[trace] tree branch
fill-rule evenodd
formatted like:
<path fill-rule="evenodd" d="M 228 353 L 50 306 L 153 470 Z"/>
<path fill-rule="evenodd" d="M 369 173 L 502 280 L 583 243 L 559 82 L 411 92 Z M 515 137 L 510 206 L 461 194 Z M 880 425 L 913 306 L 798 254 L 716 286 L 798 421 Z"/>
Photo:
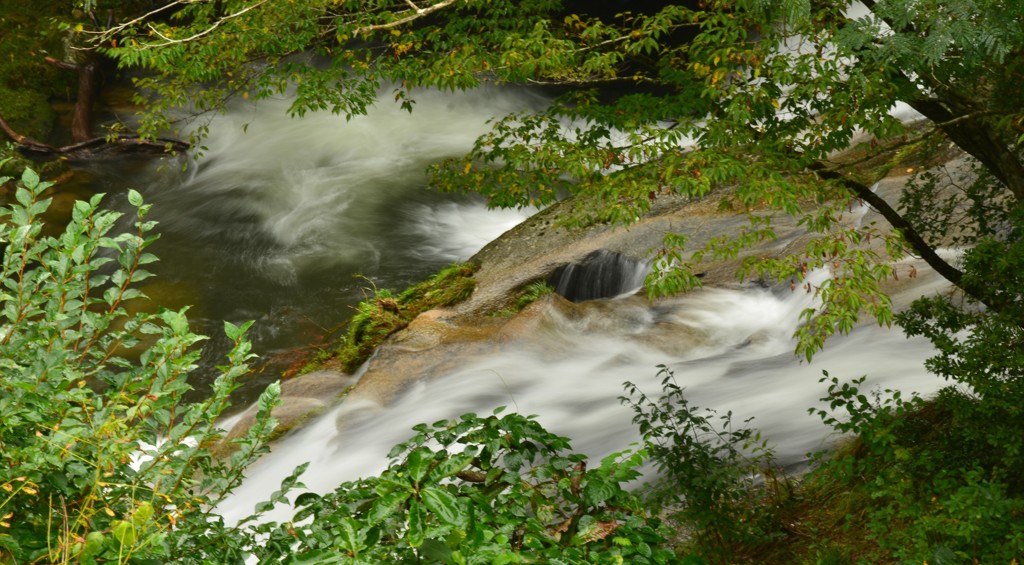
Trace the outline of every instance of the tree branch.
<path fill-rule="evenodd" d="M 3 118 L 0 114 L 0 127 L 9 137 L 20 145 L 32 151 L 39 152 L 59 151 L 59 149 L 17 133 Z"/>
<path fill-rule="evenodd" d="M 79 70 L 79 65 L 65 61 L 59 60 L 53 57 L 48 56 L 43 58 L 47 63 L 64 70 Z"/>
<path fill-rule="evenodd" d="M 113 155 L 119 152 L 142 153 L 157 153 L 169 150 L 181 152 L 187 151 L 190 145 L 180 140 L 164 138 L 149 139 L 133 134 L 121 134 L 113 138 L 97 137 L 62 147 L 58 147 L 46 144 L 18 133 L 0 116 L 0 128 L 12 139 L 17 143 L 22 151 L 42 155 L 55 156 L 74 159 L 89 159 L 108 154 Z"/>
<path fill-rule="evenodd" d="M 893 228 L 897 229 L 915 252 L 938 273 L 956 286 L 960 286 L 963 276 L 962 272 L 941 258 L 908 221 L 883 198 L 874 192 L 866 185 L 827 167 L 822 162 L 815 162 L 807 168 L 821 179 L 838 182 L 855 193 L 857 197 L 865 202 L 886 219 Z"/>
<path fill-rule="evenodd" d="M 158 14 L 175 6 L 193 3 L 195 3 L 195 0 L 174 0 L 174 1 L 128 21 L 112 27 L 108 25 L 107 29 L 96 31 L 85 31 L 85 33 L 96 35 L 101 43 L 112 36 L 121 32 L 136 24 L 143 22 Z"/>
<path fill-rule="evenodd" d="M 260 1 L 234 13 L 226 15 L 220 18 L 209 27 L 186 38 L 180 39 L 173 39 L 164 35 L 151 24 L 147 23 L 147 27 L 164 41 L 161 43 L 154 43 L 144 44 L 139 47 L 142 49 L 157 48 L 190 42 L 210 34 L 224 23 L 230 20 L 238 17 L 267 3 L 270 0 L 260 0 Z"/>
<path fill-rule="evenodd" d="M 459 0 L 443 0 L 426 8 L 419 8 L 409 0 L 405 1 L 414 9 L 414 13 L 410 15 L 388 23 L 364 26 L 353 31 L 353 37 L 368 33 L 375 31 L 387 30 L 395 28 L 411 22 L 426 16 L 455 4 Z"/>

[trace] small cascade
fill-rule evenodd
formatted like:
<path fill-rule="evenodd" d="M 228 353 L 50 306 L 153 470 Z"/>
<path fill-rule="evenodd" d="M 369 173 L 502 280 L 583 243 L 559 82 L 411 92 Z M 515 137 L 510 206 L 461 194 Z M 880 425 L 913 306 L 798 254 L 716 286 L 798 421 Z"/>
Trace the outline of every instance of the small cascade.
<path fill-rule="evenodd" d="M 456 418 L 465 413 L 489 414 L 498 405 L 523 414 L 538 414 L 538 421 L 552 432 L 571 438 L 574 449 L 597 459 L 642 441 L 631 410 L 619 401 L 625 380 L 637 383 L 647 395 L 659 396 L 658 365 L 668 365 L 694 405 L 733 412 L 735 423 L 756 416 L 752 424 L 770 440 L 780 465 L 795 465 L 833 440 L 830 429 L 806 411 L 810 408 L 827 408 L 825 384 L 819 384 L 823 369 L 840 378 L 868 377 L 865 389 L 895 389 L 930 394 L 945 383 L 925 370 L 922 361 L 932 353 L 931 344 L 921 337 L 905 339 L 901 332 L 865 324 L 829 340 L 829 345 L 809 363 L 794 354 L 792 335 L 801 322 L 800 311 L 815 305 L 816 296 L 804 292 L 780 293 L 753 285 L 740 289 L 701 289 L 652 304 L 639 297 L 593 300 L 573 309 L 574 315 L 566 317 L 559 308 L 538 309 L 535 328 L 486 356 L 452 361 L 450 371 L 440 378 L 416 382 L 388 406 L 378 406 L 367 400 L 345 401 L 274 447 L 272 452 L 249 471 L 246 482 L 218 510 L 229 524 L 250 514 L 254 502 L 264 499 L 298 463 L 311 462 L 301 481 L 313 492 L 329 492 L 345 481 L 377 474 L 387 465 L 389 448 L 410 438 L 416 424 Z M 270 519 L 290 520 L 290 508 L 280 506 Z M 809 275 L 819 284 L 827 274 L 820 270 Z"/>
<path fill-rule="evenodd" d="M 548 279 L 558 294 L 573 302 L 614 297 L 635 292 L 642 287 L 644 280 L 650 269 L 650 264 L 645 261 L 638 261 L 621 254 L 606 250 L 599 250 L 591 253 L 578 263 L 569 264 L 558 268 Z"/>

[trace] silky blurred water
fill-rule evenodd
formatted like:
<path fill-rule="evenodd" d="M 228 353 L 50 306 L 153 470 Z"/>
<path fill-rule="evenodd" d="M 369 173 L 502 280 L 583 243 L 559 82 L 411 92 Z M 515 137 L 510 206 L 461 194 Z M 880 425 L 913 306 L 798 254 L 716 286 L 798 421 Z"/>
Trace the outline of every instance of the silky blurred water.
<path fill-rule="evenodd" d="M 944 383 L 923 369 L 922 362 L 932 350 L 922 338 L 908 339 L 899 331 L 866 324 L 834 340 L 809 363 L 794 354 L 793 336 L 800 312 L 814 302 L 812 294 L 750 287 L 739 289 L 708 289 L 651 304 L 637 296 L 593 301 L 570 317 L 550 310 L 530 337 L 507 345 L 500 353 L 470 363 L 435 381 L 418 383 L 388 407 L 359 402 L 343 403 L 279 445 L 252 472 L 249 480 L 221 510 L 229 521 L 241 519 L 300 462 L 312 463 L 302 480 L 312 491 L 327 492 L 342 482 L 382 471 L 390 447 L 409 438 L 413 425 L 455 418 L 468 411 L 486 415 L 499 406 L 525 414 L 534 414 L 551 431 L 571 438 L 576 449 L 595 458 L 635 446 L 641 438 L 631 420 L 633 412 L 619 401 L 625 381 L 633 382 L 653 398 L 660 394 L 659 365 L 668 366 L 693 405 L 716 409 L 720 415 L 731 411 L 736 425 L 747 419 L 768 438 L 779 464 L 798 467 L 808 454 L 824 448 L 837 438 L 807 409 L 826 408 L 823 371 L 847 380 L 867 375 L 866 390 L 894 389 L 925 394 L 934 392 Z M 944 288 L 938 279 L 925 274 L 922 285 L 909 294 Z M 286 520 L 290 511 L 281 507 L 270 517 Z"/>
<path fill-rule="evenodd" d="M 269 360 L 315 341 L 346 320 L 368 287 L 402 288 L 453 261 L 462 260 L 526 217 L 529 211 L 489 211 L 479 200 L 429 191 L 424 168 L 437 160 L 464 154 L 492 117 L 545 104 L 544 99 L 525 91 L 488 90 L 467 94 L 421 93 L 411 116 L 388 102 L 353 120 L 315 113 L 300 120 L 286 117 L 287 99 L 235 105 L 211 122 L 204 155 L 181 170 L 180 163 L 93 165 L 90 188 L 109 192 L 108 204 L 125 208 L 125 187 L 138 188 L 150 203 L 162 237 L 151 249 L 163 259 L 154 268 L 159 277 L 142 289 L 171 308 L 190 303 L 196 330 L 212 337 L 204 353 L 199 379 L 211 379 L 226 345 L 220 327 L 224 321 L 256 320 L 251 332 L 255 352 Z M 793 464 L 830 441 L 829 431 L 806 412 L 826 391 L 818 381 L 824 369 L 847 379 L 866 375 L 870 386 L 928 393 L 942 384 L 921 367 L 931 348 L 921 340 L 908 340 L 897 330 L 865 325 L 835 340 L 809 364 L 795 355 L 792 337 L 800 311 L 812 303 L 811 294 L 752 286 L 738 289 L 709 289 L 651 304 L 632 296 L 594 301 L 570 318 L 550 312 L 532 338 L 513 343 L 483 361 L 473 361 L 441 379 L 416 384 L 389 407 L 345 403 L 279 443 L 222 511 L 230 522 L 246 515 L 299 462 L 313 462 L 303 481 L 315 491 L 327 491 L 344 481 L 381 470 L 390 446 L 407 438 L 413 425 L 501 407 L 538 416 L 550 430 L 572 438 L 577 449 L 596 457 L 627 448 L 640 438 L 630 422 L 632 413 L 618 401 L 625 381 L 635 382 L 648 393 L 658 393 L 657 366 L 668 365 L 695 405 L 733 412 L 735 422 L 751 417 L 775 447 L 780 461 Z M 240 400 L 254 396 L 278 375 L 271 370 L 249 378 Z M 943 287 L 934 280 L 913 292 Z"/>
<path fill-rule="evenodd" d="M 545 104 L 544 98 L 524 90 L 485 90 L 463 94 L 420 92 L 413 114 L 401 110 L 386 93 L 368 115 L 350 119 L 325 113 L 292 119 L 286 114 L 290 99 L 234 103 L 225 114 L 212 118 L 200 158 L 149 163 L 91 163 L 90 189 L 108 193 L 107 204 L 127 211 L 126 188 L 137 188 L 153 206 L 151 218 L 157 221 L 161 239 L 150 249 L 162 259 L 152 270 L 159 275 L 143 288 L 156 302 L 173 308 L 191 304 L 190 316 L 197 332 L 210 336 L 196 383 L 212 380 L 228 344 L 221 328 L 225 319 L 234 323 L 256 320 L 249 334 L 256 352 L 274 368 L 250 378 L 238 397 L 249 400 L 278 376 L 279 369 L 298 358 L 295 349 L 317 342 L 349 318 L 355 305 L 373 288 L 402 289 L 453 262 L 462 261 L 534 211 L 488 210 L 480 199 L 429 190 L 426 168 L 442 159 L 465 155 L 492 117 Z"/>

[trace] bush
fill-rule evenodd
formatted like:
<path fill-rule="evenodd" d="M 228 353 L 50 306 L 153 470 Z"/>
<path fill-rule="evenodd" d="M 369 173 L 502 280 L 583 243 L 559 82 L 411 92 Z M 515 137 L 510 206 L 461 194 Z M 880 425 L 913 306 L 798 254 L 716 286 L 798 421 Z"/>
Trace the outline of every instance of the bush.
<path fill-rule="evenodd" d="M 222 436 L 215 424 L 252 355 L 242 327 L 224 324 L 234 346 L 208 399 L 192 404 L 181 401 L 190 388 L 186 380 L 199 355 L 195 347 L 203 338 L 190 332 L 185 310 L 128 316 L 123 302 L 143 296 L 131 286 L 151 276 L 143 267 L 157 259 L 145 250 L 156 239 L 151 233 L 155 223 L 145 220 L 150 207 L 132 190 L 128 199 L 137 209 L 133 230 L 114 235 L 120 214 L 99 209 L 102 195 L 75 204 L 72 220 L 57 237 L 43 237 L 40 217 L 50 203 L 40 195 L 51 185 L 27 169 L 15 191 L 15 201 L 0 212 L 0 239 L 4 247 L 0 276 L 0 473 L 0 561 L 26 563 L 164 562 L 183 555 L 200 556 L 213 552 L 212 562 L 232 562 L 249 542 L 240 532 L 232 536 L 211 508 L 241 481 L 244 468 L 264 451 L 262 440 L 274 425 L 268 414 L 278 391 L 272 385 L 260 399 L 261 416 L 230 460 L 213 459 L 207 448 Z M 143 338 L 154 339 L 135 361 L 122 355 Z M 207 549 L 198 542 L 215 537 L 225 542 Z"/>
<path fill-rule="evenodd" d="M 833 482 L 847 490 L 864 493 L 862 511 L 867 531 L 878 550 L 875 559 L 893 559 L 902 562 L 957 563 L 1012 563 L 1024 553 L 1024 499 L 1005 480 L 1016 476 L 1020 470 L 1003 466 L 985 443 L 965 443 L 971 422 L 994 427 L 984 406 L 957 389 L 947 388 L 929 402 L 916 397 L 904 401 L 897 390 L 862 394 L 863 378 L 847 384 L 827 374 L 830 409 L 814 411 L 839 432 L 855 434 L 854 443 L 835 457 L 824 459 L 812 475 L 811 480 Z M 839 410 L 841 417 L 830 412 Z"/>
<path fill-rule="evenodd" d="M 737 428 L 733 425 L 731 412 L 719 416 L 713 409 L 701 409 L 690 404 L 670 369 L 661 365 L 659 375 L 663 394 L 657 399 L 648 398 L 634 383 L 625 383 L 628 396 L 620 399 L 637 413 L 633 420 L 643 435 L 651 459 L 660 475 L 649 491 L 653 507 L 666 508 L 689 533 L 688 549 L 713 562 L 731 563 L 759 552 L 759 547 L 772 541 L 778 534 L 773 530 L 775 501 L 788 489 L 774 467 L 772 451 L 756 430 L 748 426 L 750 418 Z"/>
<path fill-rule="evenodd" d="M 549 433 L 533 419 L 516 414 L 501 415 L 500 408 L 491 416 L 464 415 L 460 419 L 416 426 L 416 436 L 391 450 L 392 464 L 381 475 L 347 483 L 327 495 L 303 494 L 297 500 L 295 521 L 276 527 L 258 553 L 262 561 L 293 563 L 442 563 L 447 564 L 492 563 L 674 563 L 674 554 L 666 548 L 658 520 L 650 515 L 641 500 L 622 486 L 637 477 L 644 453 L 620 453 L 607 456 L 597 467 L 589 468 L 585 456 L 572 453 L 568 439 Z"/>

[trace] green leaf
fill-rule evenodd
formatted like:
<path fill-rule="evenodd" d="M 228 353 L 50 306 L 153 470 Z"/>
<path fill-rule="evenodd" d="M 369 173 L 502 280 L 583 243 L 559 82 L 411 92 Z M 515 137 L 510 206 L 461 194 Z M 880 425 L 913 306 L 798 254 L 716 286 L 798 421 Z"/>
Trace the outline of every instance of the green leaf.
<path fill-rule="evenodd" d="M 31 214 L 36 215 L 42 214 L 48 210 L 52 202 L 52 198 L 46 198 L 35 202 L 32 204 L 29 210 Z"/>
<path fill-rule="evenodd" d="M 407 466 L 410 477 L 415 484 L 419 484 L 421 482 L 433 461 L 434 452 L 428 448 L 422 446 L 413 450 L 409 455 L 407 459 Z"/>
<path fill-rule="evenodd" d="M 31 208 L 33 200 L 33 196 L 31 192 L 25 188 L 19 186 L 16 190 L 16 199 L 20 204 L 26 208 Z"/>
<path fill-rule="evenodd" d="M 425 539 L 419 550 L 419 554 L 432 562 L 447 564 L 452 563 L 452 549 L 442 542 L 438 540 L 430 539 Z"/>
<path fill-rule="evenodd" d="M 128 200 L 131 205 L 137 208 L 143 205 L 144 201 L 142 195 L 137 191 L 133 189 L 128 189 Z"/>
<path fill-rule="evenodd" d="M 348 553 L 353 555 L 357 554 L 365 549 L 365 533 L 360 531 L 359 524 L 352 519 L 347 517 L 343 517 L 337 523 L 338 528 L 335 531 L 334 543 L 340 549 Z"/>
<path fill-rule="evenodd" d="M 232 341 L 237 341 L 241 337 L 242 333 L 239 327 L 229 321 L 225 320 L 224 323 L 224 332 L 226 336 Z"/>
<path fill-rule="evenodd" d="M 367 515 L 368 524 L 372 526 L 378 524 L 395 512 L 411 495 L 412 491 L 397 491 L 383 495 L 374 502 Z"/>
<path fill-rule="evenodd" d="M 599 480 L 589 479 L 584 488 L 584 495 L 588 504 L 595 506 L 599 505 L 611 498 L 618 492 L 619 488 L 614 484 L 609 483 L 603 480 Z"/>
<path fill-rule="evenodd" d="M 469 517 L 464 513 L 463 508 L 456 497 L 443 488 L 427 486 L 421 489 L 420 494 L 422 500 L 427 509 L 437 516 L 444 522 L 450 525 L 457 526 L 465 525 Z"/>
<path fill-rule="evenodd" d="M 136 532 L 131 522 L 123 520 L 118 520 L 113 523 L 112 532 L 116 540 L 120 543 L 122 547 L 130 547 L 134 545 L 136 540 Z"/>
<path fill-rule="evenodd" d="M 30 190 L 36 189 L 39 184 L 40 179 L 37 173 L 30 168 L 26 168 L 23 173 L 21 179 L 24 186 Z"/>
<path fill-rule="evenodd" d="M 413 547 L 419 547 L 424 542 L 426 534 L 426 516 L 422 505 L 419 500 L 414 498 L 410 500 L 408 515 L 408 530 L 407 537 L 409 544 Z"/>
<path fill-rule="evenodd" d="M 474 458 L 471 454 L 456 454 L 441 462 L 432 469 L 429 474 L 429 482 L 435 483 L 441 480 L 455 475 L 470 465 Z"/>

